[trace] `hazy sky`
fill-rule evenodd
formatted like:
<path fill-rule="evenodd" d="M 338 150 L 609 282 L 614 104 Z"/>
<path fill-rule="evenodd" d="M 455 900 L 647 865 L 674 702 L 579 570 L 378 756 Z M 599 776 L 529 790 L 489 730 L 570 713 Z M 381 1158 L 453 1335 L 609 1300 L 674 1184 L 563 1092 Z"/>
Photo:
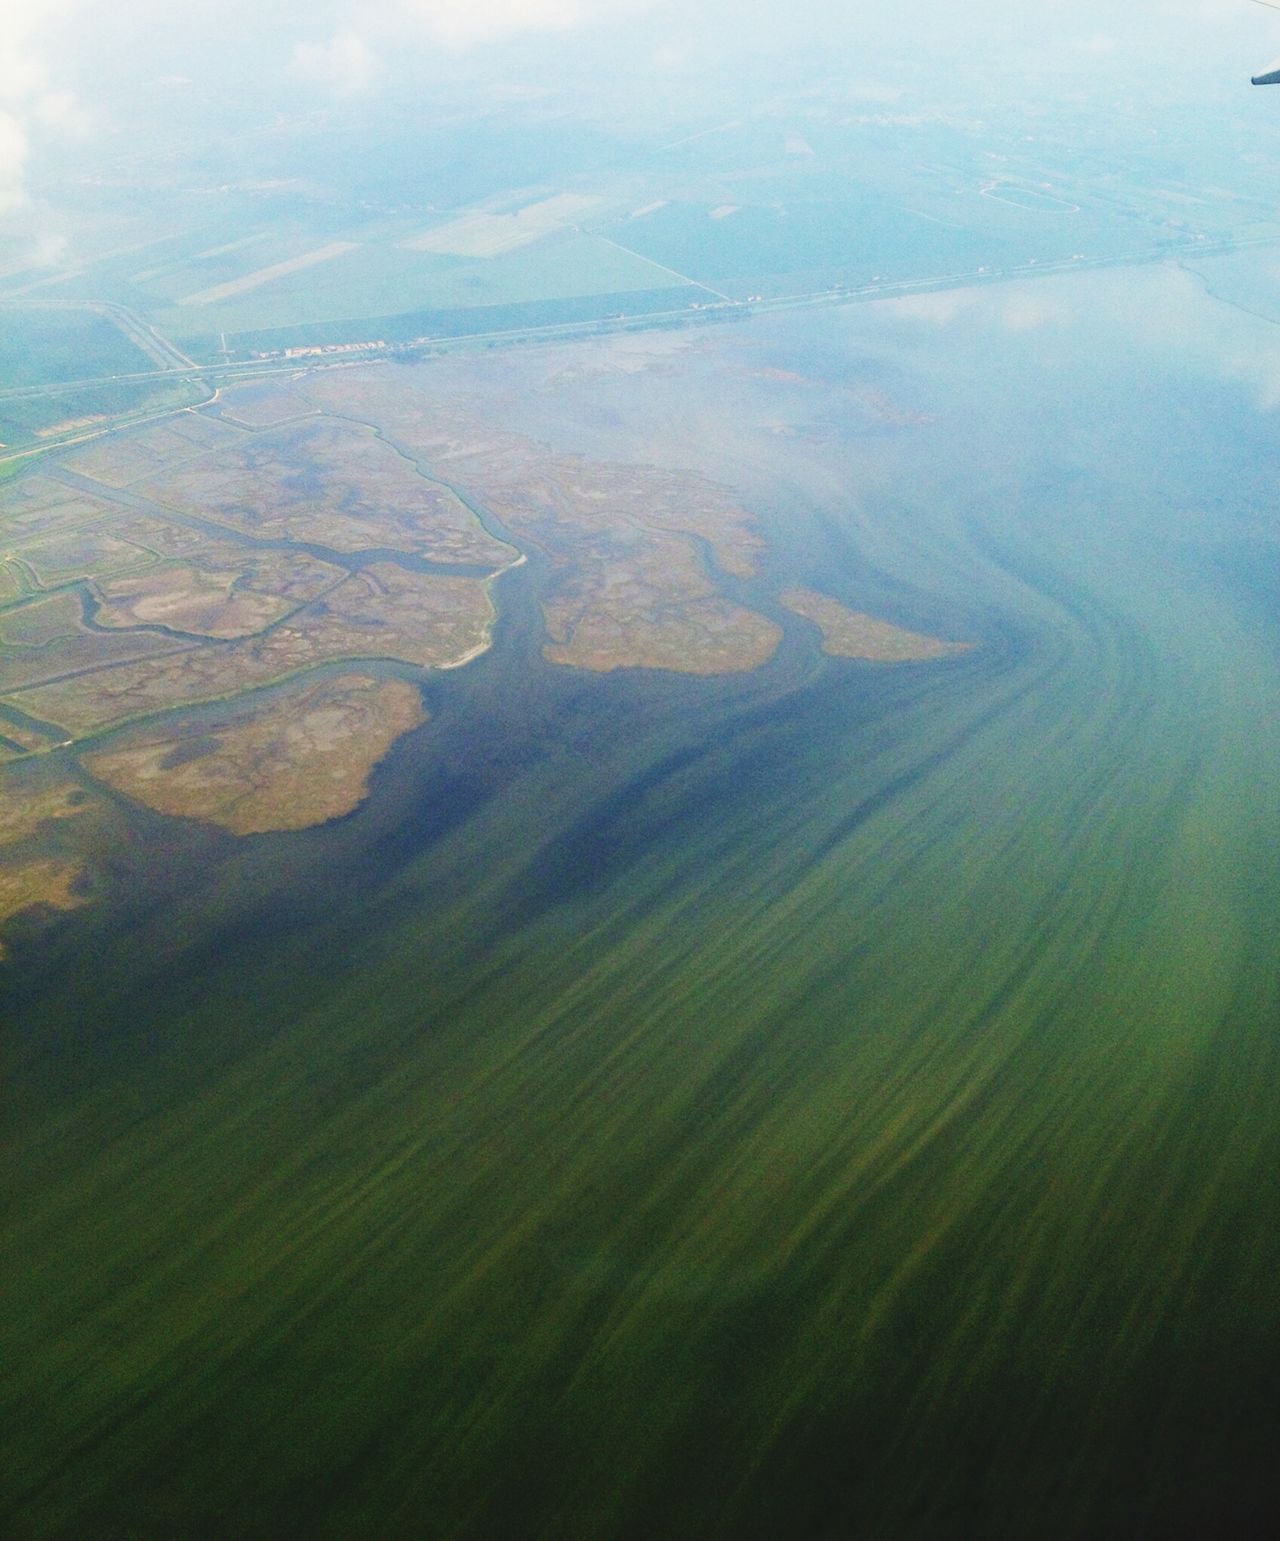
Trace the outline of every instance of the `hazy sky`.
<path fill-rule="evenodd" d="M 975 0 L 962 7 L 940 0 L 899 0 L 892 8 L 859 0 L 454 0 L 113 0 L 5 0 L 0 52 L 0 215 L 20 213 L 32 164 L 39 153 L 66 155 L 112 136 L 155 134 L 157 104 L 171 103 L 175 125 L 198 106 L 213 117 L 225 102 L 265 114 L 378 99 L 379 93 L 414 91 L 424 99 L 458 81 L 518 82 L 525 87 L 579 78 L 620 97 L 680 91 L 695 102 L 701 80 L 721 90 L 750 71 L 758 81 L 774 68 L 792 89 L 807 67 L 873 78 L 891 62 L 899 80 L 945 80 L 1054 78 L 1063 90 L 1097 81 L 1168 94 L 1170 80 L 1183 81 L 1190 100 L 1248 93 L 1247 76 L 1280 52 L 1280 17 L 1241 0 Z"/>

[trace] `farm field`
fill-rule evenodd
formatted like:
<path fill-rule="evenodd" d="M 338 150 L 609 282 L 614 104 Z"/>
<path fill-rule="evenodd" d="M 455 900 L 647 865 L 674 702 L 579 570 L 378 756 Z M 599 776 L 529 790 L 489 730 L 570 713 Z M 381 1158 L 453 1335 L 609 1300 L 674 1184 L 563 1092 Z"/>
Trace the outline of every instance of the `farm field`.
<path fill-rule="evenodd" d="M 542 300 L 495 305 L 473 305 L 443 310 L 416 311 L 325 323 L 311 323 L 237 334 L 236 342 L 244 354 L 344 345 L 354 338 L 372 338 L 391 345 L 499 334 L 517 334 L 548 326 L 601 324 L 625 315 L 642 321 L 646 317 L 692 318 L 693 306 L 709 299 L 704 290 L 690 283 L 671 287 L 607 292 L 592 296 L 577 295 L 561 300 Z M 203 359 L 212 355 L 212 339 L 187 338 L 189 348 Z"/>
<path fill-rule="evenodd" d="M 1120 177 L 1086 150 L 1038 137 L 1009 146 L 997 160 L 941 118 L 904 122 L 841 102 L 835 89 L 829 98 L 769 102 L 750 114 L 666 144 L 634 147 L 591 169 L 563 145 L 554 177 L 521 182 L 522 158 L 507 144 L 509 186 L 489 167 L 482 195 L 442 186 L 433 199 L 323 197 L 319 185 L 285 179 L 278 187 L 226 185 L 169 198 L 171 225 L 161 238 L 144 189 L 133 222 L 110 224 L 92 203 L 68 215 L 74 234 L 60 263 L 44 273 L 19 269 L 0 277 L 0 302 L 64 306 L 112 303 L 126 307 L 191 356 L 207 363 L 266 351 L 372 342 L 391 344 L 688 309 L 726 296 L 737 302 L 912 280 L 963 281 L 976 273 L 1072 258 L 1123 259 L 1227 236 L 1280 237 L 1274 215 L 1251 183 L 1206 189 L 1207 170 L 1191 156 L 1179 175 L 1155 160 L 1146 178 Z M 19 413 L 0 423 L 0 439 L 47 429 L 53 419 Z M 74 415 L 94 416 L 103 403 L 78 402 Z"/>
<path fill-rule="evenodd" d="M 65 432 L 109 427 L 132 417 L 142 417 L 204 402 L 211 393 L 197 381 L 160 379 L 137 383 L 117 382 L 22 399 L 0 400 L 0 444 L 8 448 L 35 446 Z"/>
<path fill-rule="evenodd" d="M 246 336 L 267 329 L 301 328 L 344 341 L 387 337 L 387 331 L 346 326 L 337 333 L 325 332 L 326 326 L 401 313 L 442 312 L 545 303 L 674 287 L 676 280 L 640 255 L 623 252 L 584 233 L 561 231 L 544 235 L 518 250 L 471 258 L 407 250 L 401 245 L 355 246 L 297 272 L 217 301 L 157 308 L 157 320 L 169 333 L 194 347 L 224 331 L 233 347 L 248 347 Z"/>
<path fill-rule="evenodd" d="M 155 367 L 148 355 L 135 345 L 109 316 L 96 310 L 73 307 L 41 307 L 0 305 L 0 389 L 13 386 L 40 385 L 90 379 L 105 375 L 133 372 Z"/>

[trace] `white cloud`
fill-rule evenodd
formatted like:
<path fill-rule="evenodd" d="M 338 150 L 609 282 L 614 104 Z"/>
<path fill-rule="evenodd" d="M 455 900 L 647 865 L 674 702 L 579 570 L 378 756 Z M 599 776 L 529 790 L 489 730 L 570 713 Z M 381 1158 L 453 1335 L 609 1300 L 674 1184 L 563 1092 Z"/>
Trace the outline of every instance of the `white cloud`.
<path fill-rule="evenodd" d="M 1205 289 L 1204 279 L 1185 269 L 1162 269 L 1158 304 L 1132 307 L 1128 323 L 1151 337 L 1153 346 L 1168 347 L 1172 339 L 1180 353 L 1213 370 L 1221 378 L 1246 390 L 1260 412 L 1280 411 L 1280 338 L 1275 327 Z"/>
<path fill-rule="evenodd" d="M 1109 33 L 1098 31 L 1090 35 L 1072 40 L 1069 45 L 1074 51 L 1088 55 L 1100 56 L 1115 52 L 1118 46 L 1118 41 L 1115 36 Z"/>
<path fill-rule="evenodd" d="M 23 207 L 27 201 L 25 173 L 34 134 L 44 132 L 80 138 L 89 130 L 89 118 L 71 92 L 51 89 L 42 51 L 50 24 L 68 11 L 75 0 L 7 0 L 3 32 L 0 36 L 0 217 Z"/>
<path fill-rule="evenodd" d="M 662 0 L 361 0 L 352 0 L 346 25 L 326 42 L 301 42 L 295 48 L 289 65 L 294 73 L 346 97 L 369 87 L 381 68 L 381 59 L 408 37 L 425 40 L 453 53 L 523 34 L 561 31 L 639 12 L 659 4 Z"/>
<path fill-rule="evenodd" d="M 53 232 L 45 232 L 35 238 L 26 255 L 26 265 L 38 268 L 53 268 L 59 266 L 68 258 L 69 243 L 65 235 Z"/>
<path fill-rule="evenodd" d="M 1037 329 L 1069 318 L 1060 305 L 1054 303 L 1041 294 L 1034 293 L 1028 289 L 1020 289 L 1007 301 L 1001 312 L 1001 320 L 1008 330 L 1018 332 Z"/>
<path fill-rule="evenodd" d="M 12 113 L 0 108 L 0 217 L 22 206 L 25 201 L 24 173 L 28 152 L 28 136 L 23 123 Z"/>
<path fill-rule="evenodd" d="M 46 88 L 47 80 L 40 44 L 51 22 L 69 9 L 72 0 L 6 0 L 3 28 L 0 32 L 0 100 L 9 105 L 37 97 Z"/>
<path fill-rule="evenodd" d="M 585 23 L 646 9 L 655 0 L 399 0 L 402 12 L 446 48 L 461 49 L 522 33 L 566 29 Z"/>
<path fill-rule="evenodd" d="M 850 87 L 849 96 L 854 101 L 883 105 L 892 105 L 898 102 L 904 94 L 903 88 L 897 85 L 875 80 L 862 80 L 856 82 Z"/>
<path fill-rule="evenodd" d="M 83 139 L 89 135 L 92 125 L 91 117 L 72 92 L 66 91 L 53 91 L 40 94 L 32 104 L 32 115 L 39 124 L 55 130 L 68 138 Z"/>
<path fill-rule="evenodd" d="M 40 90 L 45 78 L 44 71 L 38 60 L 31 56 L 24 45 L 24 40 L 20 37 L 7 37 L 0 41 L 0 100 L 12 102 L 27 99 Z"/>
<path fill-rule="evenodd" d="M 673 44 L 666 44 L 655 49 L 652 56 L 652 63 L 657 70 L 664 73 L 678 73 L 688 68 L 692 57 L 691 51 L 687 46 L 683 47 Z"/>
<path fill-rule="evenodd" d="M 290 65 L 295 74 L 328 88 L 341 96 L 353 95 L 367 88 L 378 72 L 379 60 L 367 43 L 355 32 L 347 30 L 338 33 L 326 43 L 300 43 L 294 51 Z"/>
<path fill-rule="evenodd" d="M 970 288 L 935 291 L 893 298 L 879 303 L 890 314 L 905 319 L 942 327 L 949 326 L 978 303 L 978 292 Z"/>

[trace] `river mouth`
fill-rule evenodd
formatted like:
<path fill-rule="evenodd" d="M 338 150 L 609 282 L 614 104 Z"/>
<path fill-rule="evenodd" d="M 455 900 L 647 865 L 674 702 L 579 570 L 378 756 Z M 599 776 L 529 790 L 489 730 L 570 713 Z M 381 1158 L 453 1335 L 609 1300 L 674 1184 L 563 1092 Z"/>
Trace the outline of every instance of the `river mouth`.
<path fill-rule="evenodd" d="M 608 371 L 609 343 L 423 366 L 560 450 L 694 470 L 727 484 L 762 517 L 772 550 L 752 604 L 795 584 L 974 648 L 956 658 L 883 667 L 834 659 L 794 620 L 770 665 L 731 679 L 562 669 L 542 659 L 536 565 L 503 576 L 494 648 L 424 688 L 431 719 L 391 751 L 362 810 L 323 829 L 243 840 L 127 809 L 98 903 L 15 943 L 2 1000 L 11 1069 L 16 1245 L 28 1268 L 8 1317 L 22 1418 L 5 1500 L 51 1516 L 46 1533 L 401 1533 L 424 1513 L 442 1535 L 550 1534 L 557 1515 L 583 1514 L 583 1534 L 819 1534 L 845 1516 L 877 1535 L 1116 1535 L 1264 1504 L 1273 1454 L 1280 1150 L 1273 1110 L 1280 843 L 1275 810 L 1277 621 L 1264 580 L 1277 538 L 1250 493 L 1270 424 L 1238 362 L 1251 337 L 1161 269 L 987 291 L 958 311 L 887 305 L 757 321 L 663 355 L 663 368 Z M 1132 318 L 1164 306 L 1206 338 L 1197 359 Z"/>

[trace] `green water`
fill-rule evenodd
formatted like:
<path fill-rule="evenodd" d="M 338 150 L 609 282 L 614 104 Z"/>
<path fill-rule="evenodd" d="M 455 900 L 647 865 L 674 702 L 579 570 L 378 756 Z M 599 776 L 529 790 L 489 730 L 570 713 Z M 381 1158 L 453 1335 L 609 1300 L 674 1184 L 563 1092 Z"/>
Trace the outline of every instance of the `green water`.
<path fill-rule="evenodd" d="M 769 522 L 776 556 L 756 599 L 793 580 L 983 645 L 943 665 L 882 670 L 825 660 L 797 623 L 773 667 L 737 681 L 583 675 L 539 665 L 529 597 L 516 574 L 495 652 L 430 690 L 433 720 L 391 757 L 362 813 L 326 831 L 239 844 L 141 818 L 114 868 L 114 898 L 17 953 L 6 996 L 11 1140 L 5 1528 L 16 1536 L 1051 1537 L 1243 1534 L 1273 1515 L 1280 1428 L 1280 1043 L 1279 591 L 1269 436 L 1250 339 L 1166 276 L 1128 276 L 995 294 L 927 321 L 871 308 L 771 323 L 673 353 L 663 368 L 555 383 L 567 355 L 534 353 L 419 373 L 412 388 L 485 392 L 510 421 L 573 448 L 693 466 L 737 483 Z M 930 421 L 889 425 L 846 387 L 869 384 Z M 1178 306 L 1198 349 L 1169 342 L 1162 319 Z M 756 377 L 759 365 L 808 374 L 810 387 Z"/>

